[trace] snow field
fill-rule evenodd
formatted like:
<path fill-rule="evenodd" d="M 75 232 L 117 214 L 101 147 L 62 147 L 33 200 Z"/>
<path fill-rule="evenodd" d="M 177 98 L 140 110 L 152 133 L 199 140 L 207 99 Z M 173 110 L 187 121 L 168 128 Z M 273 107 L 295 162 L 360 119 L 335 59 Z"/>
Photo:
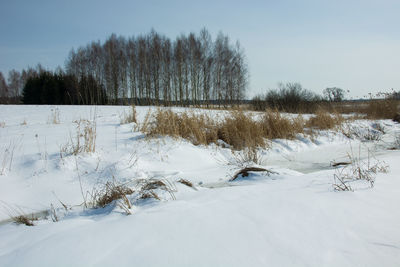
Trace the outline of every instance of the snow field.
<path fill-rule="evenodd" d="M 130 107 L 108 106 L 101 107 L 73 106 L 0 106 L 0 144 L 0 160 L 8 155 L 5 151 L 13 149 L 12 161 L 0 177 L 0 200 L 4 208 L 0 212 L 0 266 L 107 266 L 111 265 L 172 266 L 396 266 L 400 260 L 400 215 L 398 211 L 399 193 L 400 151 L 387 150 L 393 143 L 400 129 L 399 125 L 389 121 L 380 121 L 386 130 L 380 141 L 362 141 L 358 138 L 350 139 L 340 133 L 324 130 L 315 139 L 300 135 L 296 140 L 272 140 L 271 149 L 259 151 L 260 165 L 275 172 L 269 176 L 264 173 L 253 173 L 248 177 L 232 182 L 228 181 L 245 163 L 229 149 L 215 145 L 196 146 L 186 141 L 165 137 L 149 139 L 140 132 L 132 131 L 136 124 L 120 124 L 123 112 L 129 113 Z M 128 196 L 133 205 L 131 216 L 127 216 L 115 203 L 102 209 L 83 209 L 81 189 L 85 192 L 114 180 L 133 187 L 138 179 L 162 179 L 170 184 L 174 197 L 162 190 L 157 191 L 162 200 L 138 200 L 135 194 Z M 389 166 L 389 173 L 378 173 L 374 188 L 363 185 L 353 192 L 335 192 L 332 187 L 334 170 L 332 162 L 346 161 L 350 152 L 364 160 L 375 158 Z M 76 134 L 75 120 L 95 118 L 97 127 L 96 152 L 60 157 L 60 147 L 68 143 Z M 55 207 L 60 220 L 54 224 L 50 219 L 37 221 L 33 227 L 8 223 L 7 207 L 17 207 L 27 213 L 48 210 L 52 203 Z M 374 130 L 374 121 L 361 120 L 349 124 L 361 134 Z M 138 122 L 142 123 L 148 110 L 155 107 L 136 107 Z M 214 110 L 194 110 L 224 117 L 226 112 Z M 191 181 L 195 188 L 188 187 L 178 182 L 179 178 Z M 59 115 L 59 124 L 53 124 L 51 119 L 56 109 Z M 64 210 L 59 200 L 71 207 L 69 211 Z M 180 113 L 184 108 L 173 108 Z"/>

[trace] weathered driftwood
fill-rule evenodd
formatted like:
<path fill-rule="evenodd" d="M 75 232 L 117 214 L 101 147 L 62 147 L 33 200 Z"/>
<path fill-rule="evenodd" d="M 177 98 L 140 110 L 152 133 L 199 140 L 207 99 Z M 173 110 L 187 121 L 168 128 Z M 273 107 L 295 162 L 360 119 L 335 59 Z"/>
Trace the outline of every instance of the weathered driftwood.
<path fill-rule="evenodd" d="M 352 163 L 350 162 L 333 162 L 335 163 L 331 163 L 332 168 L 333 167 L 342 166 L 350 165 Z"/>
<path fill-rule="evenodd" d="M 268 174 L 269 175 L 273 173 L 273 172 L 268 170 L 264 168 L 256 167 L 246 167 L 237 172 L 230 180 L 230 181 L 234 181 L 236 179 L 241 175 L 243 177 L 247 177 L 249 174 L 249 172 L 267 172 Z"/>

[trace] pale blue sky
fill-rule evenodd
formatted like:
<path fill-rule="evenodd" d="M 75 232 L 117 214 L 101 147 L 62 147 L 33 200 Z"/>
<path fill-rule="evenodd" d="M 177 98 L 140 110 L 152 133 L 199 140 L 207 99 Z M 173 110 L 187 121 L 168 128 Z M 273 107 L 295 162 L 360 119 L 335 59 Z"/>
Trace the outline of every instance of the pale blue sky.
<path fill-rule="evenodd" d="M 0 0 L 0 71 L 5 73 L 14 68 L 18 70 L 41 63 L 45 66 L 52 69 L 59 65 L 63 66 L 70 49 L 95 40 L 103 41 L 112 33 L 119 35 L 130 36 L 149 32 L 151 28 L 173 39 L 181 33 L 198 32 L 205 26 L 215 37 L 219 30 L 230 36 L 232 41 L 239 40 L 245 50 L 249 67 L 250 79 L 248 98 L 269 88 L 274 88 L 278 82 L 299 82 L 305 87 L 319 93 L 325 88 L 335 86 L 350 90 L 353 97 L 360 97 L 369 93 L 393 88 L 400 91 L 400 1 L 379 0 L 373 1 L 326 1 L 322 0 L 290 1 L 216 1 L 120 1 L 100 0 L 80 1 L 38 0 L 34 1 L 10 0 Z"/>

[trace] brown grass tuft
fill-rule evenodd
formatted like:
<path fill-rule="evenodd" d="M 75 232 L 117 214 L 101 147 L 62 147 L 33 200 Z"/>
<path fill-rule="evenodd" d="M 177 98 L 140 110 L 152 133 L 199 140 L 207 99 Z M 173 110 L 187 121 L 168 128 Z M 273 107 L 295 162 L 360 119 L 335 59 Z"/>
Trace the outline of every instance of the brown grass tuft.
<path fill-rule="evenodd" d="M 323 130 L 331 129 L 341 124 L 344 120 L 344 119 L 341 115 L 337 113 L 333 114 L 329 114 L 329 113 L 323 110 L 318 110 L 315 115 L 315 116 L 310 118 L 307 122 L 306 125 L 307 127 L 312 128 Z"/>
<path fill-rule="evenodd" d="M 286 118 L 281 116 L 280 112 L 277 110 L 273 110 L 267 109 L 261 122 L 263 126 L 264 136 L 269 139 L 278 139 L 276 138 L 285 139 L 292 139 L 296 137 L 296 134 L 303 132 L 304 124 L 304 120 L 300 114 L 296 119 L 292 119 Z"/>
<path fill-rule="evenodd" d="M 176 182 L 178 182 L 187 186 L 190 187 L 194 188 L 194 187 L 193 183 L 185 179 L 181 179 Z"/>
<path fill-rule="evenodd" d="M 15 217 L 11 217 L 12 220 L 17 224 L 23 224 L 27 226 L 34 226 L 33 220 L 34 221 L 38 220 L 39 219 L 32 214 L 31 217 L 29 217 L 26 215 L 20 215 Z"/>
<path fill-rule="evenodd" d="M 170 110 L 166 110 L 158 109 L 154 115 L 154 122 L 144 124 L 141 130 L 151 136 L 160 135 L 166 135 L 174 137 L 181 137 L 189 140 L 195 144 L 208 144 L 216 141 L 216 129 L 213 120 L 206 114 L 195 115 L 194 113 L 187 113 L 187 112 L 180 114 L 175 113 Z"/>
<path fill-rule="evenodd" d="M 151 191 L 146 191 L 141 193 L 139 199 L 145 200 L 143 199 L 149 199 L 153 198 L 157 200 L 161 200 L 160 198 L 155 192 Z"/>
<path fill-rule="evenodd" d="M 225 118 L 225 119 L 221 124 L 217 125 L 217 138 L 222 140 L 236 149 L 242 149 L 246 147 L 266 146 L 263 134 L 263 125 L 259 122 L 252 119 L 250 115 L 246 114 L 241 110 L 239 111 L 232 111 L 229 116 Z"/>
<path fill-rule="evenodd" d="M 97 129 L 96 121 L 92 121 L 82 119 L 74 121 L 76 125 L 76 135 L 74 140 L 71 135 L 71 141 L 60 147 L 60 155 L 62 159 L 63 154 L 70 154 L 77 155 L 81 153 L 91 153 L 95 152 L 96 145 Z"/>
<path fill-rule="evenodd" d="M 115 183 L 116 182 L 107 182 L 102 190 L 98 191 L 93 194 L 93 203 L 94 207 L 104 207 L 116 200 L 120 200 L 121 199 L 125 201 L 127 200 L 125 195 L 130 195 L 134 193 L 134 191 L 130 188 L 124 185 L 120 185 Z"/>
<path fill-rule="evenodd" d="M 154 181 L 150 181 L 144 185 L 141 189 L 146 191 L 160 188 L 164 188 L 163 189 L 167 187 L 167 186 L 163 181 L 159 180 L 152 180 Z"/>
<path fill-rule="evenodd" d="M 163 191 L 168 192 L 172 199 L 176 199 L 174 194 L 174 190 L 171 183 L 170 184 L 167 180 L 153 179 L 144 179 L 138 181 L 140 187 L 139 194 L 139 198 L 137 199 L 148 199 L 152 198 L 157 200 L 161 200 L 160 196 L 154 191 L 157 190 L 159 192 Z"/>

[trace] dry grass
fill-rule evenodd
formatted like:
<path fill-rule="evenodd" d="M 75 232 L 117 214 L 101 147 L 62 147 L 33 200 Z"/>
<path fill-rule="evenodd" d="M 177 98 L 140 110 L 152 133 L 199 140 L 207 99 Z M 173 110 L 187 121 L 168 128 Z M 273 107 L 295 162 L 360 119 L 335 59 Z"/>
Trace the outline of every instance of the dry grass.
<path fill-rule="evenodd" d="M 315 129 L 324 130 L 331 129 L 337 126 L 341 125 L 341 124 L 344 120 L 344 119 L 339 113 L 331 114 L 326 111 L 320 109 L 316 112 L 315 116 L 312 117 L 307 121 L 306 126 L 307 127 Z"/>
<path fill-rule="evenodd" d="M 181 179 L 176 182 L 178 182 L 192 188 L 194 188 L 194 187 L 193 183 L 185 179 Z"/>
<path fill-rule="evenodd" d="M 388 173 L 389 169 L 385 162 L 381 162 L 372 158 L 369 153 L 367 160 L 362 160 L 360 154 L 356 155 L 355 156 L 352 150 L 348 155 L 348 157 L 350 162 L 351 163 L 340 169 L 336 169 L 334 176 L 334 182 L 333 187 L 335 191 L 353 191 L 351 184 L 356 181 L 364 181 L 368 183 L 371 188 L 374 187 L 376 175 L 379 173 Z"/>
<path fill-rule="evenodd" d="M 148 112 L 145 120 L 140 129 L 149 136 L 171 136 L 175 138 L 183 138 L 191 142 L 196 145 L 207 145 L 211 143 L 216 143 L 219 139 L 233 149 L 238 150 L 248 149 L 249 158 L 254 158 L 254 162 L 258 162 L 256 151 L 256 147 L 266 147 L 268 144 L 268 140 L 277 139 L 294 139 L 299 134 L 309 134 L 313 136 L 316 130 L 339 129 L 346 135 L 350 137 L 354 136 L 366 141 L 377 140 L 380 138 L 382 129 L 374 129 L 365 134 L 364 132 L 362 137 L 356 135 L 361 133 L 357 129 L 353 129 L 343 124 L 346 120 L 342 115 L 336 112 L 329 113 L 326 109 L 320 108 L 313 117 L 306 121 L 300 114 L 294 118 L 284 116 L 277 110 L 267 110 L 261 115 L 260 119 L 254 119 L 251 114 L 240 110 L 231 110 L 225 118 L 219 120 L 211 118 L 208 114 L 197 114 L 193 112 L 188 112 L 176 113 L 171 110 L 158 109 L 154 114 Z"/>
<path fill-rule="evenodd" d="M 4 212 L 10 217 L 11 221 L 12 221 L 17 224 L 23 224 L 27 226 L 34 226 L 34 221 L 38 221 L 38 217 L 33 214 L 29 215 L 20 208 L 20 207 L 8 204 L 2 201 L 0 201 L 1 207 Z"/>
<path fill-rule="evenodd" d="M 145 191 L 141 193 L 139 199 L 143 200 L 148 199 L 152 199 L 161 200 L 159 196 L 153 191 Z"/>
<path fill-rule="evenodd" d="M 299 116 L 295 119 L 286 118 L 281 116 L 280 112 L 276 110 L 266 110 L 261 119 L 262 120 L 255 120 L 248 114 L 247 114 L 242 111 L 232 111 L 230 115 L 218 126 L 218 138 L 224 141 L 237 149 L 261 147 L 266 147 L 266 140 L 277 139 L 291 139 L 295 138 L 297 134 L 303 132 L 304 122 L 302 116 Z M 253 151 L 250 150 L 251 154 L 254 155 Z"/>
<path fill-rule="evenodd" d="M 147 118 L 143 124 L 141 131 L 145 132 L 150 136 L 165 135 L 175 137 L 181 137 L 189 140 L 195 144 L 208 144 L 217 140 L 217 133 L 214 122 L 210 117 L 205 114 L 197 115 L 187 112 L 180 114 L 175 113 L 170 110 L 166 110 L 158 109 L 154 115 L 153 113 L 153 121 L 151 124 L 149 117 L 152 115 L 146 115 Z"/>
<path fill-rule="evenodd" d="M 81 153 L 91 153 L 95 152 L 96 147 L 96 143 L 97 131 L 96 121 L 92 121 L 81 119 L 73 122 L 76 124 L 76 134 L 75 138 L 71 138 L 70 142 L 60 147 L 60 156 L 62 159 L 64 154 L 68 154 L 77 155 Z"/>
<path fill-rule="evenodd" d="M 378 94 L 378 97 L 383 97 L 380 99 L 372 99 L 364 101 L 356 102 L 345 102 L 333 103 L 328 106 L 324 106 L 324 110 L 332 112 L 336 112 L 342 114 L 363 114 L 366 118 L 371 119 L 394 119 L 399 112 L 400 101 L 395 99 L 391 98 L 384 94 Z"/>
<path fill-rule="evenodd" d="M 230 145 L 236 149 L 242 149 L 246 147 L 251 147 L 264 146 L 266 145 L 264 137 L 264 130 L 263 124 L 258 121 L 253 120 L 250 115 L 242 111 L 232 111 L 229 116 L 227 116 L 223 122 L 216 126 L 217 130 L 217 135 L 214 139 L 219 139 Z"/>
<path fill-rule="evenodd" d="M 122 200 L 123 203 L 130 209 L 131 205 L 129 201 L 126 196 L 129 195 L 133 194 L 135 192 L 130 188 L 125 185 L 119 184 L 118 184 L 114 181 L 112 182 L 107 182 L 104 186 L 104 187 L 99 190 L 94 190 L 96 191 L 92 194 L 92 198 L 93 208 L 97 208 L 101 207 L 102 208 L 106 206 L 114 201 L 118 200 Z"/>
<path fill-rule="evenodd" d="M 39 219 L 32 214 L 30 217 L 26 215 L 20 215 L 15 217 L 11 217 L 12 220 L 17 224 L 23 224 L 27 226 L 34 226 L 34 224 L 33 222 L 38 220 Z"/>
<path fill-rule="evenodd" d="M 53 222 L 58 222 L 59 220 L 59 218 L 57 214 L 56 209 L 55 209 L 53 204 L 51 204 L 50 207 L 49 213 L 50 217 Z"/>
<path fill-rule="evenodd" d="M 295 138 L 296 134 L 303 132 L 304 121 L 301 116 L 295 119 L 290 119 L 282 117 L 278 111 L 266 111 L 261 120 L 254 120 L 251 115 L 241 110 L 233 110 L 223 119 L 219 121 L 213 119 L 206 114 L 197 114 L 190 112 L 176 113 L 170 110 L 164 110 L 158 109 L 155 113 L 147 116 L 147 118 L 140 129 L 149 136 L 167 135 L 168 136 L 184 138 L 190 141 L 195 145 L 215 143 L 217 140 L 221 140 L 235 149 L 251 148 L 258 147 L 265 147 L 267 139 L 282 138 L 286 138 L 290 139 Z"/>
<path fill-rule="evenodd" d="M 174 190 L 172 184 L 167 181 L 168 180 L 152 179 L 143 179 L 137 181 L 140 189 L 138 192 L 139 192 L 138 196 L 138 200 L 151 199 L 161 200 L 161 198 L 156 192 L 157 189 L 159 193 L 163 191 L 168 193 L 171 197 L 171 198 L 175 200 Z"/>
<path fill-rule="evenodd" d="M 382 138 L 383 133 L 384 135 L 384 129 L 373 129 L 362 127 L 356 127 L 346 123 L 342 125 L 341 130 L 342 134 L 346 136 L 347 138 L 351 139 L 356 138 L 362 141 L 362 142 L 375 141 L 380 141 Z"/>
<path fill-rule="evenodd" d="M 135 105 L 132 105 L 131 108 L 131 112 L 127 114 L 124 111 L 123 113 L 120 117 L 120 123 L 123 124 L 133 123 L 137 123 L 136 112 L 136 110 Z"/>
<path fill-rule="evenodd" d="M 380 100 L 370 100 L 368 103 L 365 113 L 366 113 L 368 118 L 373 119 L 394 119 L 396 116 L 398 112 L 399 101 L 394 99 L 384 99 Z"/>
<path fill-rule="evenodd" d="M 291 139 L 295 138 L 298 133 L 302 133 L 304 128 L 304 119 L 300 114 L 297 118 L 293 119 L 286 118 L 281 116 L 280 112 L 277 110 L 266 110 L 263 118 L 261 122 L 263 127 L 264 136 L 269 139 L 278 139 L 276 138 L 285 139 Z"/>

